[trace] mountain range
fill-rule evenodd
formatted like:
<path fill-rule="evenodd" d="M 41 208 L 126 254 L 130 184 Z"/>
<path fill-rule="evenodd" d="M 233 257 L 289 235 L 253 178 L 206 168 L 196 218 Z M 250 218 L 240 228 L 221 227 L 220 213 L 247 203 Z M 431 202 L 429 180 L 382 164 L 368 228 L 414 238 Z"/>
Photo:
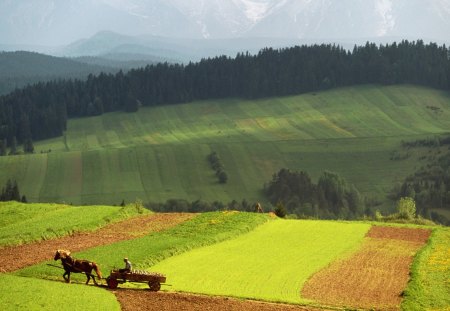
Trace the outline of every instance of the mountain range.
<path fill-rule="evenodd" d="M 267 38 L 313 39 L 322 41 L 351 40 L 366 38 L 385 38 L 390 37 L 431 40 L 439 42 L 448 42 L 450 30 L 450 0 L 204 0 L 69 0 L 65 1 L 49 0 L 1 0 L 0 5 L 0 43 L 4 45 L 62 46 L 84 38 L 88 38 L 101 31 L 110 31 L 129 36 L 153 36 L 171 38 L 200 39 Z"/>

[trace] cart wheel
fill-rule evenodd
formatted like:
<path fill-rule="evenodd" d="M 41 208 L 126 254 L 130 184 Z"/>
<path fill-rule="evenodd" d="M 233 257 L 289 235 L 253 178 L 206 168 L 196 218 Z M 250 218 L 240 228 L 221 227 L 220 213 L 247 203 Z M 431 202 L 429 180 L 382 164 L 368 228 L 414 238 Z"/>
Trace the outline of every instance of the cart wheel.
<path fill-rule="evenodd" d="M 161 284 L 157 281 L 149 281 L 148 284 L 151 291 L 155 291 L 156 292 L 160 290 L 161 286 Z"/>
<path fill-rule="evenodd" d="M 118 287 L 118 283 L 117 279 L 113 278 L 108 278 L 107 280 L 108 288 L 111 289 L 116 289 Z"/>

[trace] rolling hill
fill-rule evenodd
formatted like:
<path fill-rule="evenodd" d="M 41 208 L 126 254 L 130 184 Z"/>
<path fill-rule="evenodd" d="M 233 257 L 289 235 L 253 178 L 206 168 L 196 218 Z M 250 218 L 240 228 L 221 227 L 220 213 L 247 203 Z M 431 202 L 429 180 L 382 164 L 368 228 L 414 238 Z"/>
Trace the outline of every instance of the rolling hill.
<path fill-rule="evenodd" d="M 122 200 L 133 201 L 138 198 L 146 202 L 162 202 L 170 198 L 229 202 L 233 200 L 266 201 L 261 192 L 264 184 L 281 168 L 306 171 L 315 179 L 325 170 L 337 172 L 364 194 L 382 201 L 393 186 L 426 162 L 427 150 L 413 150 L 399 160 L 392 160 L 394 154 L 407 153 L 401 147 L 401 142 L 446 133 L 450 130 L 450 102 L 448 93 L 420 87 L 406 86 L 359 86 L 297 96 L 250 101 L 236 100 L 203 101 L 187 104 L 148 108 L 142 108 L 136 113 L 109 113 L 102 116 L 70 120 L 64 137 L 34 143 L 36 154 L 0 157 L 0 184 L 11 178 L 17 179 L 21 191 L 30 201 L 49 202 L 69 202 L 75 204 L 119 204 Z M 226 184 L 219 184 L 206 158 L 213 151 L 217 151 L 230 178 Z"/>
<path fill-rule="evenodd" d="M 109 67 L 93 64 L 89 64 L 65 58 L 50 56 L 33 52 L 19 51 L 13 52 L 0 52 L 0 94 L 4 94 L 17 88 L 19 88 L 42 81 L 47 81 L 65 78 L 77 78 L 82 79 L 86 77 L 90 74 L 97 74 L 103 72 L 111 72 L 116 71 Z"/>

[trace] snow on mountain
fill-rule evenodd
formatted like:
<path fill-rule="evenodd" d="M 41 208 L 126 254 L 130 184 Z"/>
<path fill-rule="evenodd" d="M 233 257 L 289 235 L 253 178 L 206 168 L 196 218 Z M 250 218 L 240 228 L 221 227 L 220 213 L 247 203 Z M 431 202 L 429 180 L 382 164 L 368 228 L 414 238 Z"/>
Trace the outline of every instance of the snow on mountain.
<path fill-rule="evenodd" d="M 110 31 L 133 36 L 146 34 L 174 38 L 203 38 L 212 39 L 257 37 L 339 39 L 387 37 L 389 36 L 450 41 L 450 0 L 63 0 L 0 0 L 0 43 L 9 44 L 60 45 L 89 37 L 100 31 Z"/>

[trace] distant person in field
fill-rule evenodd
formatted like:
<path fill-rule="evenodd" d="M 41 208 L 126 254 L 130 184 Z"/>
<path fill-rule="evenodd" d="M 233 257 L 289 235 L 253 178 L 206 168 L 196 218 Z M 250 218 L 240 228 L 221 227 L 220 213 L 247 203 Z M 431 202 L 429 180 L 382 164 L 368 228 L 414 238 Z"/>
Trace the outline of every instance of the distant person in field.
<path fill-rule="evenodd" d="M 124 258 L 125 266 L 125 268 L 123 269 L 119 269 L 119 272 L 122 273 L 130 273 L 132 269 L 132 265 L 130 261 L 129 262 L 128 258 Z"/>
<path fill-rule="evenodd" d="M 261 205 L 258 201 L 255 206 L 255 212 L 259 213 L 263 213 L 263 210 Z"/>

